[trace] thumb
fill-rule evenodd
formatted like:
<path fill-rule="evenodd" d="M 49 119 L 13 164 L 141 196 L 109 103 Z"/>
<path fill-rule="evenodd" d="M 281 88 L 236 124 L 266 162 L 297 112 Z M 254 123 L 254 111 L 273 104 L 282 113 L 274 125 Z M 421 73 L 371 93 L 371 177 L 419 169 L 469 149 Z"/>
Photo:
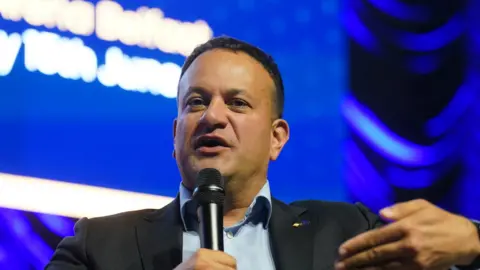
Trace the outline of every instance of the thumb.
<path fill-rule="evenodd" d="M 414 200 L 400 203 L 399 203 L 383 209 L 380 212 L 381 217 L 385 219 L 394 221 L 402 219 L 419 211 L 427 207 L 431 204 L 424 200 Z"/>

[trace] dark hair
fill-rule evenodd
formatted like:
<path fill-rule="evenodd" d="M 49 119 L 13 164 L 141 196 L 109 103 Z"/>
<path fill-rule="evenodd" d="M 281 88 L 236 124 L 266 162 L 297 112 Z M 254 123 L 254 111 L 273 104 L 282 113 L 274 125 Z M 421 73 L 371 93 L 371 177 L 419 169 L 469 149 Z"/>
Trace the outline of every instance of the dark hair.
<path fill-rule="evenodd" d="M 231 50 L 235 52 L 240 51 L 249 55 L 262 64 L 265 69 L 270 75 L 275 85 L 276 97 L 274 101 L 276 106 L 277 116 L 282 119 L 284 103 L 284 87 L 280 72 L 277 65 L 272 57 L 260 49 L 246 42 L 227 36 L 221 36 L 212 39 L 196 47 L 192 53 L 187 58 L 182 68 L 181 75 L 182 76 L 197 57 L 203 53 L 215 49 L 224 49 Z"/>

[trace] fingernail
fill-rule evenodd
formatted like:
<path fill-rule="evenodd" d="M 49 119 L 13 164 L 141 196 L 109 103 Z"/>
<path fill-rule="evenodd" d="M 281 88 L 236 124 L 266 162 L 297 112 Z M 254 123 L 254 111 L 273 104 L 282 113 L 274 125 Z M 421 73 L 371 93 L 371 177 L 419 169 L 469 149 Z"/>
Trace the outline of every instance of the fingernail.
<path fill-rule="evenodd" d="M 335 265 L 335 269 L 338 270 L 344 270 L 345 268 L 345 264 L 341 262 L 337 262 Z"/>
<path fill-rule="evenodd" d="M 341 257 L 345 257 L 343 256 L 347 255 L 347 250 L 344 248 L 340 248 L 339 250 L 339 254 Z"/>
<path fill-rule="evenodd" d="M 392 217 L 393 215 L 393 210 L 390 208 L 385 208 L 380 211 L 381 215 L 385 216 L 386 217 Z"/>

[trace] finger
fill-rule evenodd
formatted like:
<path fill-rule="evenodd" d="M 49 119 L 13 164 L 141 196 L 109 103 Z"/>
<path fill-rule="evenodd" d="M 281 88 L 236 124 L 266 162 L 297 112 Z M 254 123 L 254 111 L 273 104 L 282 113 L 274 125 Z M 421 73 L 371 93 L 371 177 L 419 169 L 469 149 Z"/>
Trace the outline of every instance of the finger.
<path fill-rule="evenodd" d="M 216 270 L 236 270 L 237 268 L 235 267 L 227 266 L 223 264 L 217 262 L 213 262 L 213 263 L 207 266 L 206 270 L 211 270 L 209 269 Z M 200 269 L 205 269 L 203 268 L 202 268 Z"/>
<path fill-rule="evenodd" d="M 230 255 L 222 251 L 218 251 L 201 248 L 198 252 L 198 255 L 206 260 L 222 266 L 223 268 L 226 266 L 232 268 L 236 268 L 236 259 Z"/>
<path fill-rule="evenodd" d="M 384 218 L 390 220 L 398 220 L 406 217 L 427 207 L 432 205 L 428 201 L 419 199 L 420 200 L 414 200 L 402 203 L 399 203 L 389 207 L 385 208 L 380 211 L 380 215 Z"/>
<path fill-rule="evenodd" d="M 398 242 L 390 243 L 385 245 L 377 246 L 354 255 L 348 258 L 342 260 L 338 262 L 338 269 L 354 269 L 368 267 L 372 267 L 386 264 L 393 261 L 399 261 L 414 257 L 416 255 L 415 251 L 408 246 L 405 241 L 396 241 Z"/>
<path fill-rule="evenodd" d="M 412 262 L 398 261 L 394 261 L 381 265 L 375 266 L 362 268 L 358 268 L 358 270 L 420 270 L 421 268 L 416 264 Z"/>
<path fill-rule="evenodd" d="M 347 241 L 339 247 L 340 258 L 344 259 L 354 255 L 358 253 L 378 246 L 397 241 L 401 239 L 405 236 L 405 233 L 398 223 L 392 223 L 381 228 L 369 231 L 361 234 Z"/>
<path fill-rule="evenodd" d="M 208 266 L 207 270 L 213 269 L 214 270 L 236 270 L 237 268 L 238 267 L 227 266 L 223 264 L 219 263 L 215 263 L 213 264 Z"/>
<path fill-rule="evenodd" d="M 395 262 L 390 262 L 386 264 L 377 266 L 373 266 L 369 267 L 358 268 L 358 270 L 401 270 L 399 269 L 406 270 L 413 270 L 413 268 L 407 268 L 407 265 L 400 263 L 402 262 L 393 261 Z"/>
<path fill-rule="evenodd" d="M 232 268 L 236 268 L 236 259 L 228 254 L 224 252 L 220 251 L 215 251 L 212 255 L 211 259 L 215 261 L 216 263 L 220 264 L 225 267 L 226 266 Z"/>

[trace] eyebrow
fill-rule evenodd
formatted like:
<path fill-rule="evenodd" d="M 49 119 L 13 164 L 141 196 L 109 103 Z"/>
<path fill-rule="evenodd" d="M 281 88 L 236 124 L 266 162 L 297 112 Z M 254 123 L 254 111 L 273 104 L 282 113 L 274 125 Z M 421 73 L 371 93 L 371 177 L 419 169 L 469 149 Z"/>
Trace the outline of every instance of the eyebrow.
<path fill-rule="evenodd" d="M 209 92 L 204 88 L 202 87 L 192 86 L 188 88 L 184 95 L 184 97 L 186 97 L 192 94 L 193 93 L 205 94 Z"/>
<path fill-rule="evenodd" d="M 184 96 L 185 98 L 193 93 L 197 93 L 203 95 L 209 94 L 209 91 L 206 89 L 202 87 L 196 86 L 192 86 L 188 88 Z M 225 95 L 229 97 L 231 97 L 239 95 L 244 95 L 248 97 L 250 96 L 247 91 L 243 89 L 231 88 L 227 90 L 226 90 L 224 94 Z"/>

